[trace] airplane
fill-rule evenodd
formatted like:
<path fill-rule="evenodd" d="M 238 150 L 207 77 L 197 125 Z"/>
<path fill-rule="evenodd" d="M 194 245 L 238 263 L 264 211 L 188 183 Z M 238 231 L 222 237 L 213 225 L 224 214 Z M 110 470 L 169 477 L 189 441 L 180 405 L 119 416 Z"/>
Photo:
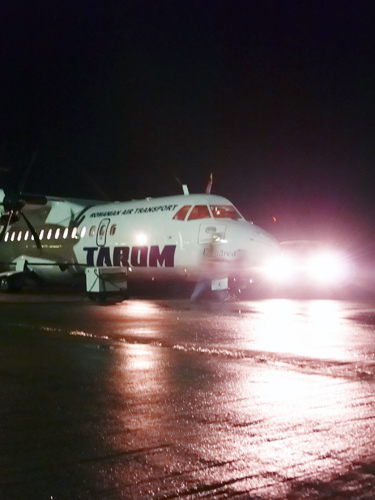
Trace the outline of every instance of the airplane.
<path fill-rule="evenodd" d="M 196 283 L 198 292 L 203 282 L 208 283 L 212 292 L 229 290 L 231 277 L 235 276 L 250 279 L 265 262 L 279 254 L 279 244 L 271 234 L 245 219 L 228 199 L 208 192 L 201 194 L 190 194 L 187 187 L 183 185 L 183 194 L 171 196 L 121 202 L 109 202 L 28 195 L 0 190 L 0 226 L 0 290 L 4 292 L 20 290 L 27 282 L 73 284 L 78 278 L 85 282 L 87 296 L 93 300 L 101 300 L 112 294 L 128 298 L 128 283 L 163 281 L 191 282 Z"/>

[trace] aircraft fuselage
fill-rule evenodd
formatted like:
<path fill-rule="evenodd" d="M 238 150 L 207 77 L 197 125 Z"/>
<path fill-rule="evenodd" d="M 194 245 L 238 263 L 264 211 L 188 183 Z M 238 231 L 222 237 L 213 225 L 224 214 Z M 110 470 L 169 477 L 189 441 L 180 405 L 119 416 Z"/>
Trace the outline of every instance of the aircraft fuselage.
<path fill-rule="evenodd" d="M 0 245 L 0 263 L 2 272 L 30 270 L 47 279 L 54 281 L 63 281 L 75 274 L 84 274 L 87 268 L 127 269 L 132 279 L 154 278 L 169 279 L 181 278 L 197 280 L 203 273 L 217 279 L 238 271 L 238 266 L 250 273 L 278 251 L 278 244 L 272 236 L 257 226 L 245 220 L 227 199 L 216 195 L 194 194 L 133 201 L 95 204 L 82 200 L 59 200 L 50 198 L 46 206 L 25 210 L 40 239 L 41 249 L 37 248 L 36 243 L 22 219 L 11 225 Z"/>

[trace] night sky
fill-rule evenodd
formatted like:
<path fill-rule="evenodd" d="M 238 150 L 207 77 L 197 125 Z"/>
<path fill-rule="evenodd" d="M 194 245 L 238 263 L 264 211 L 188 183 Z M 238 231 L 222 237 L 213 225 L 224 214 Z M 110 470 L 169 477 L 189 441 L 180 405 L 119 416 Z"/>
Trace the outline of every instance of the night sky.
<path fill-rule="evenodd" d="M 246 217 L 271 231 L 281 240 L 296 238 L 332 238 L 356 249 L 372 243 L 375 212 L 375 5 L 373 1 L 287 1 L 184 1 L 35 1 L 1 2 L 0 13 L 1 67 L 0 174 L 4 183 L 21 178 L 36 151 L 35 163 L 25 185 L 25 191 L 72 197 L 127 199 L 170 195 L 182 192 L 176 177 L 194 192 L 204 192 L 211 171 L 214 175 L 213 192 L 228 197 Z"/>

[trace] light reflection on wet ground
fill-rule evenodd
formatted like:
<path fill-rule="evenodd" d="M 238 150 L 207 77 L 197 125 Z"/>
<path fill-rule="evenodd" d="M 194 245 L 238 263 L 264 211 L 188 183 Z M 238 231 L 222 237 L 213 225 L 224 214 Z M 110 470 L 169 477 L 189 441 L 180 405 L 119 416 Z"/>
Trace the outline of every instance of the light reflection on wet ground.
<path fill-rule="evenodd" d="M 76 297 L 57 296 L 39 300 L 25 296 L 8 298 L 0 301 L 1 324 L 0 329 L 0 498 L 109 499 L 225 498 L 290 499 L 340 498 L 371 499 L 375 490 L 375 351 L 374 340 L 375 308 L 368 302 L 269 300 L 220 304 L 191 304 L 186 301 L 135 301 L 99 306 Z"/>

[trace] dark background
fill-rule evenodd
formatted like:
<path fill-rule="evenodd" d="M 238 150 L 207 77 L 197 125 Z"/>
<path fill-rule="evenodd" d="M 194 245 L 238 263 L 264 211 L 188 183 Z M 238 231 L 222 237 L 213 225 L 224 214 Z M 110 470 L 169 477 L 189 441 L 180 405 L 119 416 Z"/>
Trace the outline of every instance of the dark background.
<path fill-rule="evenodd" d="M 0 13 L 1 66 L 0 153 L 1 176 L 4 186 L 12 177 L 22 184 L 23 174 L 36 151 L 36 157 L 24 190 L 67 197 L 126 199 L 172 195 L 183 191 L 174 176 L 189 186 L 190 192 L 204 192 L 211 171 L 214 175 L 213 192 L 228 197 L 246 217 L 260 224 L 282 240 L 293 238 L 331 238 L 358 253 L 372 247 L 374 219 L 375 143 L 375 5 L 373 1 L 251 1 L 153 1 L 23 1 L 1 2 Z"/>

